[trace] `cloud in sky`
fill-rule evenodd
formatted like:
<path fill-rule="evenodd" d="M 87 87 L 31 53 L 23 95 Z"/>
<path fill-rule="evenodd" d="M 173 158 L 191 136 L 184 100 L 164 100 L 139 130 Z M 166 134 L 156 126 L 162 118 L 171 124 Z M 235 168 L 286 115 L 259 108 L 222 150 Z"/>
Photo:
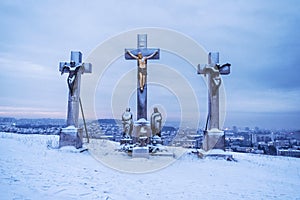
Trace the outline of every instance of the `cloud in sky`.
<path fill-rule="evenodd" d="M 205 47 L 207 51 L 220 51 L 220 61 L 232 63 L 232 72 L 230 76 L 223 77 L 227 95 L 227 112 L 252 112 L 256 111 L 285 113 L 290 112 L 299 114 L 293 114 L 296 124 L 294 126 L 299 128 L 300 120 L 300 80 L 298 76 L 300 44 L 298 37 L 300 33 L 298 26 L 300 19 L 300 3 L 295 0 L 255 1 L 237 0 L 220 1 L 216 0 L 158 1 L 87 1 L 27 1 L 0 1 L 0 16 L 1 36 L 0 47 L 0 81 L 1 87 L 0 106 L 2 113 L 8 114 L 11 107 L 11 116 L 18 116 L 16 109 L 22 110 L 22 117 L 35 112 L 38 118 L 40 111 L 32 108 L 46 108 L 47 112 L 53 112 L 58 117 L 65 117 L 67 96 L 66 75 L 60 76 L 57 65 L 61 61 L 69 61 L 70 50 L 79 50 L 83 52 L 84 59 L 100 43 L 114 35 L 139 27 L 159 27 L 173 29 L 187 35 Z M 286 124 L 283 117 L 281 125 Z M 192 85 L 197 80 L 192 78 Z"/>

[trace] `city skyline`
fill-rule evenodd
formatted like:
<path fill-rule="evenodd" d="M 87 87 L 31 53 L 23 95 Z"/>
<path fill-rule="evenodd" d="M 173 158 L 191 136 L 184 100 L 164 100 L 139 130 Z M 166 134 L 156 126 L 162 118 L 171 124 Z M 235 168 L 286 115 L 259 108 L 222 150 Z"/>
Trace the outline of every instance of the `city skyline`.
<path fill-rule="evenodd" d="M 274 128 L 300 128 L 300 80 L 297 73 L 298 55 L 300 44 L 297 38 L 299 31 L 296 26 L 300 20 L 298 12 L 300 5 L 297 1 L 290 0 L 286 1 L 277 0 L 272 2 L 263 1 L 197 1 L 190 0 L 183 3 L 176 1 L 153 2 L 146 5 L 134 1 L 130 4 L 120 1 L 108 1 L 104 2 L 92 1 L 86 3 L 78 1 L 72 3 L 68 1 L 32 2 L 3 1 L 0 3 L 1 15 L 0 25 L 4 28 L 1 33 L 0 54 L 1 81 L 0 116 L 34 118 L 66 118 L 67 93 L 66 76 L 61 76 L 58 70 L 58 63 L 62 61 L 69 61 L 70 51 L 75 50 L 81 50 L 84 61 L 97 46 L 112 37 L 121 33 L 142 27 L 154 27 L 170 29 L 181 33 L 194 40 L 207 51 L 220 51 L 220 63 L 228 62 L 232 64 L 232 73 L 226 77 L 222 77 L 226 92 L 226 110 L 225 126 L 237 125 L 242 126 Z M 182 75 L 196 92 L 199 103 L 201 125 L 205 120 L 207 105 L 207 91 L 202 78 L 198 76 L 194 70 L 193 66 L 187 70 L 181 68 L 183 61 L 167 60 L 168 56 L 160 60 L 169 62 L 176 72 Z M 121 58 L 114 62 L 119 63 L 130 71 L 136 67 L 134 62 L 127 63 Z M 162 102 L 167 111 L 173 110 L 171 106 L 167 105 L 168 99 Z M 116 80 L 110 73 L 106 79 Z M 95 112 L 106 113 L 103 107 Z M 106 83 L 111 86 L 103 88 L 111 89 L 114 84 Z M 134 107 L 134 94 L 130 101 Z M 157 104 L 157 97 L 152 104 Z M 143 17 L 139 14 L 142 9 Z M 133 48 L 137 44 L 131 43 Z M 154 65 L 160 63 L 155 61 Z M 107 94 L 107 90 L 102 93 Z M 120 114 L 125 110 L 120 110 Z"/>

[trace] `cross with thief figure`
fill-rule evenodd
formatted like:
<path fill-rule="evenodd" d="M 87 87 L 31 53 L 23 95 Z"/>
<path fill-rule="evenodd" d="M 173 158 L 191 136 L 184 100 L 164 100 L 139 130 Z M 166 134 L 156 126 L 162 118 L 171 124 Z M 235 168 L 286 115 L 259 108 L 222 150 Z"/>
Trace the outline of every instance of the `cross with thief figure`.
<path fill-rule="evenodd" d="M 92 67 L 90 63 L 83 63 L 82 60 L 82 53 L 77 51 L 72 51 L 71 54 L 71 61 L 69 62 L 60 62 L 59 69 L 61 73 L 61 75 L 65 73 L 69 73 L 67 80 L 67 82 L 69 90 L 68 109 L 67 120 L 67 126 L 71 126 L 72 125 L 76 127 L 78 127 L 79 106 L 80 90 L 81 75 L 84 73 L 91 73 Z"/>
<path fill-rule="evenodd" d="M 61 147 L 70 145 L 80 149 L 82 146 L 82 129 L 78 127 L 79 109 L 79 105 L 81 104 L 80 99 L 80 89 L 81 75 L 84 73 L 91 73 L 92 69 L 92 65 L 89 63 L 82 63 L 82 53 L 78 51 L 71 51 L 71 62 L 59 62 L 59 70 L 61 73 L 61 75 L 65 73 L 69 73 L 67 80 L 69 91 L 68 99 L 67 122 L 67 127 L 61 129 L 60 133 L 59 146 Z"/>
<path fill-rule="evenodd" d="M 231 64 L 227 63 L 222 65 L 219 64 L 219 52 L 210 52 L 208 55 L 208 63 L 202 68 L 198 64 L 198 74 L 202 74 L 207 77 L 208 93 L 208 114 L 204 133 L 203 148 L 206 152 L 211 149 L 220 149 L 225 150 L 225 136 L 220 123 L 220 111 L 219 94 L 219 90 L 222 83 L 222 79 L 221 79 L 220 75 L 226 75 L 230 74 L 230 68 Z"/>

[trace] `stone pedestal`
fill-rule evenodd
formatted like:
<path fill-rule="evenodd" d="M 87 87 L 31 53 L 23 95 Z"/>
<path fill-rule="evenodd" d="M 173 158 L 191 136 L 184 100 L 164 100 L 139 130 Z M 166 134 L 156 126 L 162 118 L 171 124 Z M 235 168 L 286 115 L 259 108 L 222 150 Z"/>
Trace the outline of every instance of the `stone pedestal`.
<path fill-rule="evenodd" d="M 152 135 L 151 133 L 150 122 L 143 118 L 141 119 L 140 119 L 134 123 L 134 127 L 132 136 L 133 138 L 133 143 L 138 145 L 138 146 L 133 148 L 132 153 L 132 157 L 135 158 L 149 158 L 149 149 L 148 144 L 150 143 L 150 139 Z"/>
<path fill-rule="evenodd" d="M 146 146 L 142 147 L 134 147 L 132 151 L 132 158 L 149 158 L 149 148 Z"/>
<path fill-rule="evenodd" d="M 216 149 L 225 150 L 225 136 L 224 131 L 222 131 L 218 129 L 212 129 L 210 130 L 209 130 L 204 133 L 203 148 L 204 151 L 208 151 L 212 149 Z"/>
<path fill-rule="evenodd" d="M 59 147 L 68 146 L 75 146 L 75 148 L 82 148 L 82 129 L 76 128 L 73 126 L 69 126 L 65 128 L 63 128 L 61 129 L 59 141 Z"/>
<path fill-rule="evenodd" d="M 224 150 L 218 149 L 212 149 L 208 151 L 200 150 L 198 152 L 198 156 L 201 158 L 213 157 L 216 158 L 223 158 L 228 161 L 236 161 L 233 157 L 233 155 L 231 153 L 223 151 Z"/>
<path fill-rule="evenodd" d="M 143 118 L 135 122 L 134 123 L 133 133 L 132 135 L 133 143 L 138 143 L 140 147 L 141 146 L 145 146 L 150 143 L 150 138 L 152 137 L 150 125 L 150 124 L 151 123 Z"/>

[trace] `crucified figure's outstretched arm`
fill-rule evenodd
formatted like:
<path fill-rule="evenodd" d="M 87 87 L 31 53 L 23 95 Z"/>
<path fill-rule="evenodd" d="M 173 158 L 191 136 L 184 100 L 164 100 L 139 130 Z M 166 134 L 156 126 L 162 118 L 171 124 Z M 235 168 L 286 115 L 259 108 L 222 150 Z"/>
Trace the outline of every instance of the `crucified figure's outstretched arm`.
<path fill-rule="evenodd" d="M 145 58 L 145 59 L 149 59 L 155 56 L 158 52 L 158 50 L 155 51 L 155 52 L 150 55 L 146 57 Z"/>
<path fill-rule="evenodd" d="M 128 50 L 127 51 L 127 52 L 132 58 L 137 59 L 139 58 L 133 54 Z"/>

